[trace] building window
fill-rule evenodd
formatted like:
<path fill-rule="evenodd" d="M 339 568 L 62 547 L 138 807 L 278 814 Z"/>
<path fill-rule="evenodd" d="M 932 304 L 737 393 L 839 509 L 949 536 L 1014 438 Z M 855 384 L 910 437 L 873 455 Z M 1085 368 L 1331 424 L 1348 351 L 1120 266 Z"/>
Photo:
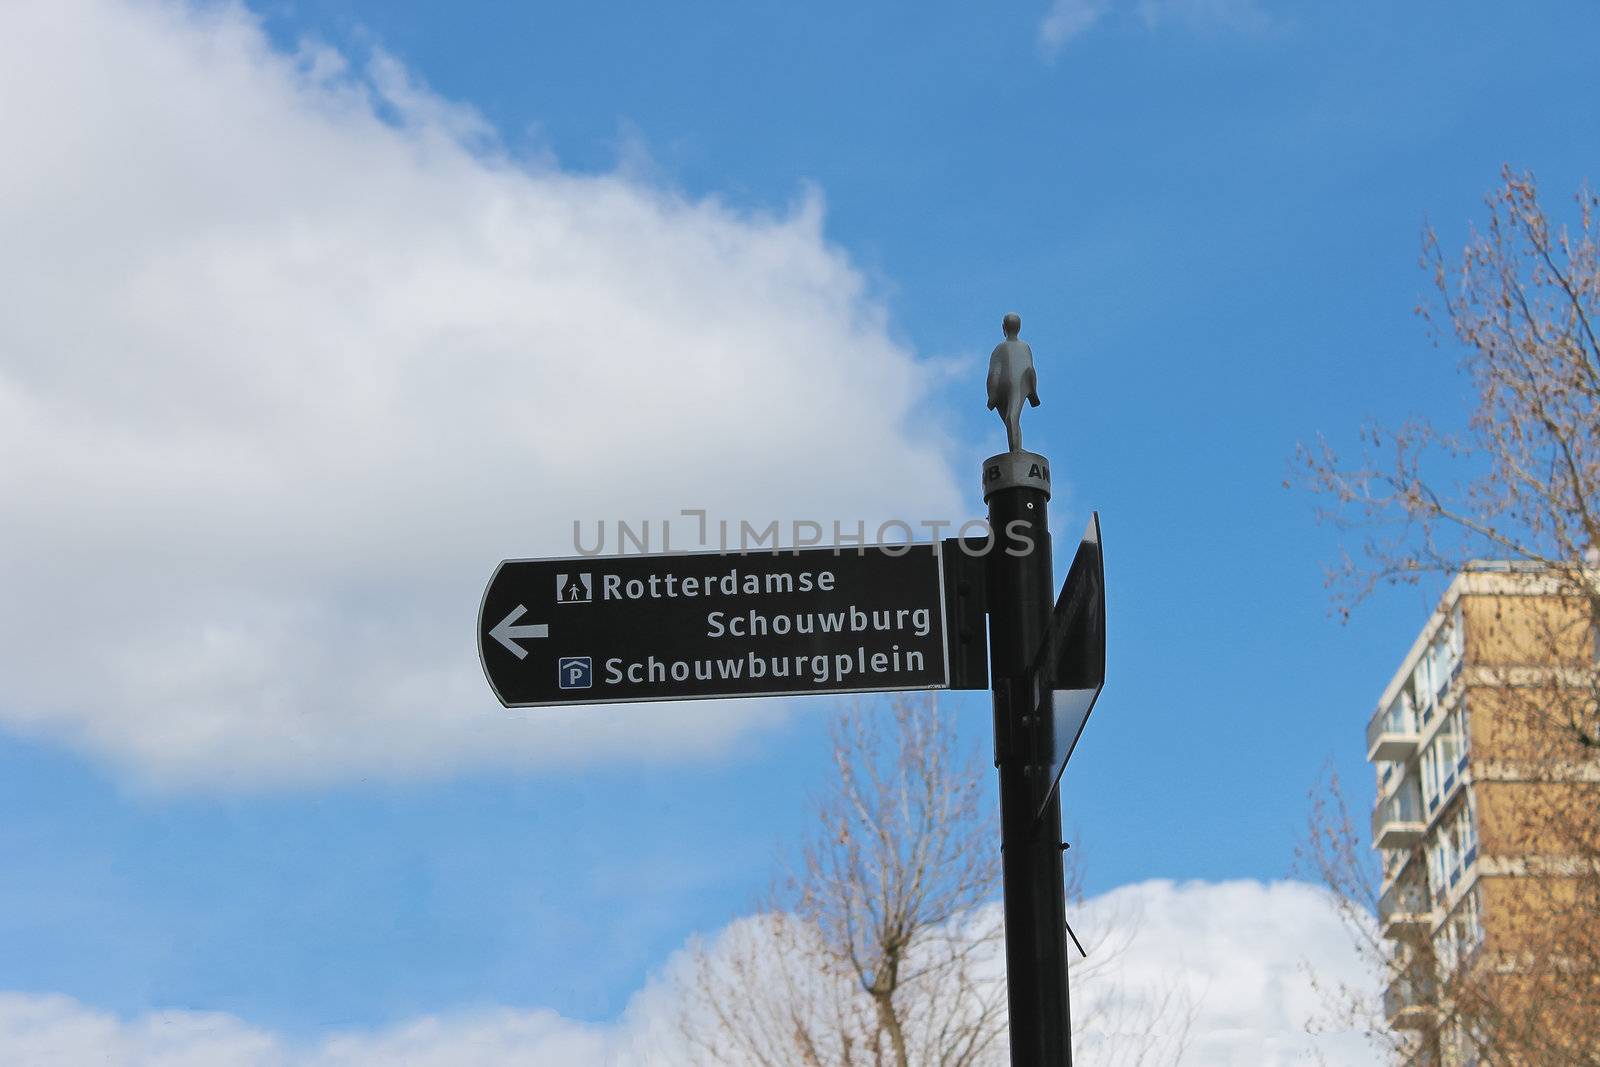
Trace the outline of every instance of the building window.
<path fill-rule="evenodd" d="M 1466 897 L 1463 903 L 1466 940 L 1471 947 L 1475 947 L 1484 941 L 1484 930 L 1482 922 L 1478 891 L 1476 886 Z"/>
<path fill-rule="evenodd" d="M 1452 651 L 1448 642 L 1448 633 L 1441 633 L 1432 643 L 1429 654 L 1431 662 L 1430 672 L 1434 695 L 1436 701 L 1443 701 L 1452 677 Z"/>
<path fill-rule="evenodd" d="M 1458 768 L 1458 759 L 1461 746 L 1460 721 L 1457 715 L 1453 712 L 1442 725 L 1433 743 L 1438 746 L 1438 760 L 1441 776 L 1441 792 L 1446 795 L 1454 785 Z"/>
<path fill-rule="evenodd" d="M 1430 815 L 1437 807 L 1441 796 L 1441 780 L 1435 744 L 1431 743 L 1423 752 L 1420 763 L 1422 795 L 1427 811 Z"/>
<path fill-rule="evenodd" d="M 1425 724 L 1431 719 L 1434 709 L 1433 691 L 1430 682 L 1430 657 L 1425 654 L 1419 660 L 1414 670 L 1410 685 L 1414 698 L 1414 705 L 1417 709 L 1420 723 Z"/>
<path fill-rule="evenodd" d="M 1478 843 L 1475 821 L 1475 810 L 1469 797 L 1468 802 L 1458 807 L 1450 819 L 1438 828 L 1426 850 L 1429 884 L 1436 900 L 1447 899 L 1448 892 L 1459 884 L 1463 875 L 1476 860 Z"/>
<path fill-rule="evenodd" d="M 1452 884 L 1453 851 L 1448 833 L 1440 833 L 1434 836 L 1433 842 L 1427 847 L 1430 889 L 1434 899 L 1441 901 L 1445 899 Z M 1455 876 L 1459 877 L 1458 870 Z"/>
<path fill-rule="evenodd" d="M 1452 712 L 1423 751 L 1420 762 L 1422 792 L 1427 811 L 1430 815 L 1449 794 L 1456 784 L 1460 773 L 1466 766 L 1466 737 L 1459 712 Z"/>
<path fill-rule="evenodd" d="M 1422 802 L 1427 804 L 1427 813 L 1432 814 L 1439 804 L 1454 788 L 1459 771 L 1466 766 L 1466 734 L 1462 733 L 1461 720 L 1456 712 L 1451 712 L 1422 752 Z"/>
<path fill-rule="evenodd" d="M 1469 959 L 1471 954 L 1483 941 L 1483 932 L 1477 892 L 1475 888 L 1463 896 L 1436 934 L 1434 942 L 1435 952 L 1444 973 L 1448 974 Z"/>

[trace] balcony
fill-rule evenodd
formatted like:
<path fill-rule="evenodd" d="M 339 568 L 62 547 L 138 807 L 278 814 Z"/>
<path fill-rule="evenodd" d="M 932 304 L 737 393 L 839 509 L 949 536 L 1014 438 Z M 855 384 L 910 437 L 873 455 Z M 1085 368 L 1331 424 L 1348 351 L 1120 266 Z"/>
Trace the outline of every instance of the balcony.
<path fill-rule="evenodd" d="M 1403 761 L 1413 754 L 1419 740 L 1419 730 L 1416 717 L 1408 701 L 1402 697 L 1391 704 L 1387 710 L 1381 710 L 1372 717 L 1367 728 L 1367 761 Z"/>
<path fill-rule="evenodd" d="M 1378 911 L 1381 935 L 1388 940 L 1415 939 L 1427 935 L 1431 929 L 1433 920 L 1432 904 L 1426 883 L 1419 870 L 1409 869 L 1414 865 L 1409 865 L 1400 872 L 1400 878 L 1383 893 L 1378 904 Z"/>
<path fill-rule="evenodd" d="M 1399 791 L 1389 797 L 1381 799 L 1374 809 L 1372 819 L 1372 833 L 1375 847 L 1382 849 L 1404 849 L 1415 845 L 1423 836 L 1426 826 L 1415 781 L 1402 781 Z"/>
<path fill-rule="evenodd" d="M 1435 1009 L 1432 1001 L 1434 986 L 1432 979 L 1405 974 L 1398 977 L 1384 992 L 1384 1014 L 1391 1029 L 1398 1030 L 1427 1028 L 1435 1024 Z"/>

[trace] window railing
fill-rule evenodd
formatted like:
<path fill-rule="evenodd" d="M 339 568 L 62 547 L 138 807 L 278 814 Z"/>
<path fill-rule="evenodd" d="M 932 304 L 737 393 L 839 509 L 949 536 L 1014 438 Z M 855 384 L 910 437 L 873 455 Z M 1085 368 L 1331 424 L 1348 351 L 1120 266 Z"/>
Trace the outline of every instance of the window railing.
<path fill-rule="evenodd" d="M 1425 879 L 1408 878 L 1393 884 L 1380 897 L 1378 908 L 1380 920 L 1384 922 L 1403 916 L 1425 916 L 1433 907 Z"/>
<path fill-rule="evenodd" d="M 1418 733 L 1418 722 L 1409 701 L 1402 698 L 1391 703 L 1389 707 L 1375 712 L 1368 724 L 1366 734 L 1369 754 L 1377 749 L 1380 739 L 1387 737 L 1415 741 Z"/>
<path fill-rule="evenodd" d="M 1415 719 L 1409 701 L 1402 697 L 1391 703 L 1384 716 L 1385 728 L 1386 732 L 1401 733 L 1414 733 L 1416 728 Z"/>
<path fill-rule="evenodd" d="M 1386 989 L 1383 997 L 1385 1013 L 1388 1018 L 1393 1019 L 1406 1009 L 1426 1008 L 1430 1006 L 1434 991 L 1434 981 L 1430 978 L 1407 973 L 1398 976 Z"/>
<path fill-rule="evenodd" d="M 1424 821 L 1419 796 L 1414 783 L 1406 782 L 1396 794 L 1380 799 L 1375 806 L 1372 819 L 1374 840 L 1380 840 L 1384 835 L 1385 828 L 1393 825 L 1397 829 L 1406 825 L 1414 829 L 1410 832 L 1419 832 Z"/>

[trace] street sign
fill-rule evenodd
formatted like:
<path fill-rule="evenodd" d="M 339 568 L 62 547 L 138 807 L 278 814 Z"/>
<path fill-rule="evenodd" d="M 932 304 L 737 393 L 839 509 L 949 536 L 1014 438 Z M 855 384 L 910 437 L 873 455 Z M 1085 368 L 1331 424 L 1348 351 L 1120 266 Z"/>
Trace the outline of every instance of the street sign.
<path fill-rule="evenodd" d="M 1093 514 L 1068 571 L 1032 671 L 1039 699 L 1038 716 L 1050 715 L 1053 743 L 1050 772 L 1040 806 L 1048 804 L 1104 684 L 1106 644 L 1105 586 L 1099 515 Z"/>
<path fill-rule="evenodd" d="M 931 545 L 818 548 L 755 554 L 692 553 L 504 561 L 485 589 L 478 625 L 480 659 L 492 690 L 507 707 L 946 688 L 987 688 L 981 560 L 971 558 L 954 539 Z"/>

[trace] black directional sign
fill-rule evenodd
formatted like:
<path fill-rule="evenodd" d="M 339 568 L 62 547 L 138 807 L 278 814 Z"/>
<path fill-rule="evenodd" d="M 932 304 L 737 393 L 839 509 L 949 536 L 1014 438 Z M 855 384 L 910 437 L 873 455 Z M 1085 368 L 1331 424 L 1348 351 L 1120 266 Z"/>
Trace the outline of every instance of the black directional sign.
<path fill-rule="evenodd" d="M 953 539 L 937 545 L 819 548 L 760 554 L 700 553 L 503 561 L 484 593 L 478 627 L 480 657 L 490 685 L 506 707 L 717 697 L 986 687 L 980 560 Z"/>
<path fill-rule="evenodd" d="M 1048 802 L 1080 737 L 1105 681 L 1106 637 L 1105 585 L 1099 514 L 1094 512 L 1071 564 L 1033 668 L 1034 680 L 1041 697 L 1039 719 L 1048 715 L 1053 727 L 1052 763 L 1040 809 Z"/>

